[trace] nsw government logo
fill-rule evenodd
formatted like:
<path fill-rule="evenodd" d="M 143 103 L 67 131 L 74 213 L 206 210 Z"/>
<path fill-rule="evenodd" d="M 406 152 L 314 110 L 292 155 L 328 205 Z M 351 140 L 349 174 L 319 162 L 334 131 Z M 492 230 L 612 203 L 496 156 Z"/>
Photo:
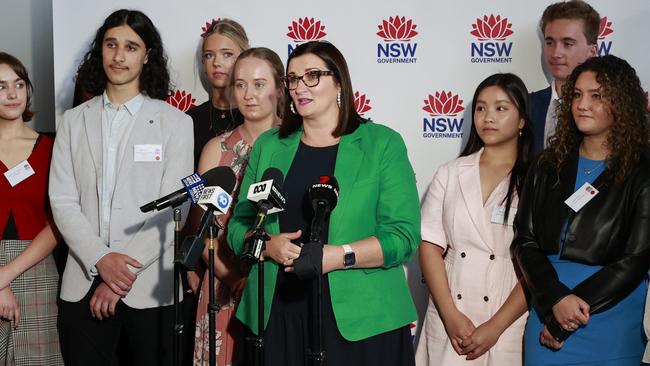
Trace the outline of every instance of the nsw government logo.
<path fill-rule="evenodd" d="M 612 45 L 612 41 L 607 39 L 608 35 L 614 32 L 612 28 L 612 22 L 608 20 L 608 16 L 604 16 L 601 20 L 598 37 L 598 56 L 602 56 L 610 54 L 611 49 Z"/>
<path fill-rule="evenodd" d="M 465 109 L 462 105 L 463 102 L 458 95 L 448 91 L 437 91 L 432 95 L 428 95 L 428 98 L 424 100 L 424 106 L 422 109 L 427 112 L 431 117 L 423 117 L 423 138 L 462 138 L 463 134 L 462 130 L 463 118 L 457 115 Z"/>
<path fill-rule="evenodd" d="M 512 62 L 511 54 L 513 42 L 507 42 L 507 37 L 513 34 L 512 25 L 507 18 L 503 18 L 499 15 L 490 14 L 492 15 L 484 15 L 482 19 L 478 18 L 472 26 L 473 30 L 469 33 L 476 38 L 476 42 L 471 42 L 471 56 L 470 61 L 473 63 L 508 63 Z"/>
<path fill-rule="evenodd" d="M 289 32 L 286 35 L 290 38 L 293 43 L 288 43 L 288 54 L 289 56 L 299 44 L 310 41 L 320 40 L 327 35 L 325 32 L 325 26 L 321 24 L 321 21 L 314 18 L 305 17 L 293 21 L 288 27 Z"/>
<path fill-rule="evenodd" d="M 386 63 L 416 63 L 417 59 L 415 55 L 418 43 L 412 41 L 414 37 L 418 35 L 416 29 L 417 25 L 413 23 L 413 19 L 408 19 L 404 16 L 396 16 L 385 19 L 378 26 L 379 30 L 376 34 L 384 41 L 377 44 L 377 62 L 381 64 Z"/>
<path fill-rule="evenodd" d="M 357 112 L 360 116 L 364 117 L 364 114 L 372 109 L 372 107 L 370 104 L 371 99 L 367 98 L 366 94 L 360 94 L 360 92 L 359 91 L 355 91 L 354 96 L 354 107 Z"/>

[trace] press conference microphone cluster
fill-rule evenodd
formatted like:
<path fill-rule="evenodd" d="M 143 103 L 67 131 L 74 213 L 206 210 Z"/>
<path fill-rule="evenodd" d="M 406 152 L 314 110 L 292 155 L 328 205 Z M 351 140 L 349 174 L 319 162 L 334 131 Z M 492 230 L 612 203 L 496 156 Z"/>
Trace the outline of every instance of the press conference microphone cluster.
<path fill-rule="evenodd" d="M 187 237 L 183 243 L 178 254 L 176 261 L 191 270 L 194 270 L 199 261 L 204 246 L 203 241 L 203 236 L 208 227 L 212 224 L 214 216 L 222 215 L 228 212 L 232 202 L 231 194 L 234 189 L 236 182 L 236 176 L 230 167 L 217 167 L 205 173 L 213 172 L 210 176 L 210 180 L 206 179 L 206 185 L 196 201 L 196 203 L 206 210 L 201 218 L 198 230 L 196 235 Z"/>
<path fill-rule="evenodd" d="M 284 178 L 282 172 L 276 168 L 268 168 L 263 174 L 262 181 L 249 186 L 247 197 L 248 200 L 255 203 L 258 209 L 254 225 L 252 229 L 253 233 L 244 243 L 244 249 L 241 257 L 246 262 L 251 264 L 259 261 L 264 245 L 265 240 L 268 240 L 268 235 L 264 232 L 263 227 L 267 216 L 284 210 L 286 203 L 286 199 L 282 191 L 283 181 Z"/>
<path fill-rule="evenodd" d="M 206 172 L 202 175 L 195 173 L 182 179 L 183 188 L 176 191 L 165 196 L 150 202 L 140 207 L 140 210 L 144 213 L 154 210 L 158 210 L 158 211 L 170 206 L 175 207 L 191 199 L 192 203 L 196 203 L 205 186 L 218 186 L 223 174 L 223 169 L 230 169 L 226 167 L 216 167 Z"/>

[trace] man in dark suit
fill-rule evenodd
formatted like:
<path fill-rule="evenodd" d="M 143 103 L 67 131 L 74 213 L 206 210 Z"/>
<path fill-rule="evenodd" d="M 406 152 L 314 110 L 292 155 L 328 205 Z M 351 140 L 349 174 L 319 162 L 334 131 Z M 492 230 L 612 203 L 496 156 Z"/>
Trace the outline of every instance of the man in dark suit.
<path fill-rule="evenodd" d="M 555 110 L 562 95 L 562 87 L 574 68 L 589 58 L 597 55 L 597 40 L 600 22 L 600 16 L 594 8 L 582 0 L 572 0 L 567 2 L 560 2 L 549 5 L 545 10 L 540 21 L 540 29 L 544 37 L 543 51 L 545 66 L 552 76 L 551 86 L 530 94 L 531 104 L 531 114 L 535 138 L 534 145 L 534 150 L 540 153 L 546 146 L 548 137 L 554 133 L 556 122 Z"/>

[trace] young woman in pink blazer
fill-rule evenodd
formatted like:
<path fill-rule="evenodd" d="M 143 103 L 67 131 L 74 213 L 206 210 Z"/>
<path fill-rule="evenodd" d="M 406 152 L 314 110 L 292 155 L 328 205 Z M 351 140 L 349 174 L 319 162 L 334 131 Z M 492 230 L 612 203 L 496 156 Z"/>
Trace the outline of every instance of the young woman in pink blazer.
<path fill-rule="evenodd" d="M 472 125 L 469 139 L 460 157 L 441 166 L 436 172 L 428 190 L 422 208 L 422 244 L 419 250 L 420 265 L 431 295 L 415 359 L 418 365 L 522 365 L 522 336 L 525 323 L 527 306 L 524 292 L 517 276 L 509 250 L 513 235 L 512 224 L 516 211 L 517 197 L 532 157 L 532 130 L 528 113 L 527 89 L 521 79 L 512 74 L 495 74 L 482 81 L 474 95 L 472 103 Z"/>

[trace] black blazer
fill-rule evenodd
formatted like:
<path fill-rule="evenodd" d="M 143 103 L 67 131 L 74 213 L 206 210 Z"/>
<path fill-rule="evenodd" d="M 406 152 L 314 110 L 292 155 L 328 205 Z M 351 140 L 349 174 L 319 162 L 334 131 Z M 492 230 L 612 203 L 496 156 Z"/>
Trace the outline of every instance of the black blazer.
<path fill-rule="evenodd" d="M 528 174 L 520 198 L 519 207 L 514 224 L 515 233 L 511 250 L 519 265 L 531 294 L 534 299 L 537 312 L 548 321 L 553 320 L 551 307 L 568 294 L 574 294 L 588 303 L 591 308 L 590 313 L 596 313 L 609 309 L 625 297 L 641 282 L 648 270 L 650 262 L 650 150 L 644 150 L 639 161 L 622 184 L 616 186 L 607 170 L 592 183 L 600 192 L 576 213 L 563 202 L 574 192 L 578 153 L 574 151 L 558 176 L 551 164 L 534 162 Z M 559 280 L 557 274 L 548 260 L 546 255 L 558 253 L 562 228 L 568 220 L 568 226 L 564 245 L 560 254 L 561 258 L 591 265 L 604 265 L 602 269 L 570 290 Z"/>
<path fill-rule="evenodd" d="M 541 152 L 544 148 L 544 130 L 546 121 L 546 117 L 552 94 L 551 90 L 551 86 L 546 88 L 529 94 L 529 98 L 531 106 L 531 116 L 534 140 L 533 147 L 534 152 L 537 153 Z"/>

